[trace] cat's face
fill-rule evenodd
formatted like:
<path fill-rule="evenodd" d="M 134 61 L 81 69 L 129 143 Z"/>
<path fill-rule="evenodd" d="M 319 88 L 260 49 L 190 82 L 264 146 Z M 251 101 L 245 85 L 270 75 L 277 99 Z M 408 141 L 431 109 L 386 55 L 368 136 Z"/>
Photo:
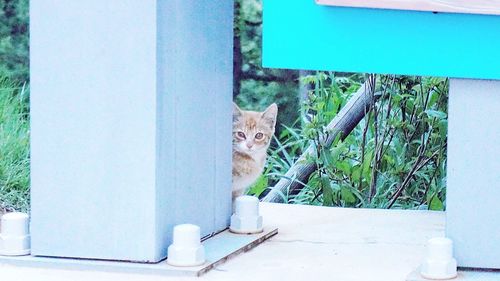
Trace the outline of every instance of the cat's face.
<path fill-rule="evenodd" d="M 233 107 L 233 150 L 243 153 L 251 155 L 258 152 L 264 151 L 268 148 L 275 130 L 276 119 L 278 110 L 277 105 L 273 103 L 264 112 L 247 111 L 241 110 L 235 103 Z"/>

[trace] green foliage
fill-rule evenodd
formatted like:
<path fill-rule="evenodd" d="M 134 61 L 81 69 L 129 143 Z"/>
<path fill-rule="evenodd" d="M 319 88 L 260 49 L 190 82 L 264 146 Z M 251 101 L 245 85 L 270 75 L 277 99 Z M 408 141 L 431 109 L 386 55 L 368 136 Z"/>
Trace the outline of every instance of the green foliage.
<path fill-rule="evenodd" d="M 305 160 L 315 164 L 316 169 L 298 194 L 289 194 L 286 201 L 293 203 L 334 206 L 381 208 L 422 208 L 443 211 L 445 198 L 447 117 L 448 83 L 447 79 L 420 77 L 394 76 L 380 76 L 377 90 L 380 97 L 373 108 L 349 135 L 342 141 L 339 136 L 330 147 L 323 146 L 322 137 L 329 133 L 325 128 L 359 87 L 361 82 L 360 76 L 337 76 L 333 73 L 318 72 L 316 75 L 303 77 L 303 82 L 313 85 L 308 98 L 302 105 L 302 122 L 297 122 L 293 128 L 287 127 L 280 135 L 277 145 L 273 147 L 269 162 L 269 178 L 271 186 L 282 176 L 303 152 L 307 145 L 312 144 L 315 151 L 314 155 Z"/>
<path fill-rule="evenodd" d="M 29 188 L 30 184 L 29 169 L 29 114 L 28 101 L 29 92 L 26 86 L 20 86 L 2 77 L 0 80 L 0 210 L 5 209 L 24 211 L 29 210 Z"/>
<path fill-rule="evenodd" d="M 0 77 L 9 77 L 11 80 L 23 83 L 29 80 L 29 6 L 29 0 L 4 0 L 0 2 Z"/>
<path fill-rule="evenodd" d="M 258 197 L 259 196 L 267 189 L 268 185 L 268 177 L 264 175 L 267 173 L 265 173 L 259 177 L 249 190 L 248 193 L 254 195 Z"/>

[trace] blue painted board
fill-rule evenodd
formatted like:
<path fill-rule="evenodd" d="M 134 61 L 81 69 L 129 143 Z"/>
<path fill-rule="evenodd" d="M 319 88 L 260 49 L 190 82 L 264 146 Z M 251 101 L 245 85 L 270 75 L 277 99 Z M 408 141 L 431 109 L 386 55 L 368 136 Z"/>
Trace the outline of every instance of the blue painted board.
<path fill-rule="evenodd" d="M 36 255 L 145 261 L 153 261 L 158 258 L 156 250 L 158 246 L 155 214 L 156 108 L 155 65 L 156 27 L 156 9 L 151 0 L 146 4 L 134 0 L 118 1 L 66 1 L 30 1 L 31 149 L 31 215 L 32 253 Z"/>
<path fill-rule="evenodd" d="M 500 79 L 500 16 L 440 13 L 392 10 L 335 7 L 318 5 L 312 0 L 264 0 L 263 13 L 263 66 L 273 68 L 280 68 L 397 74 Z"/>
<path fill-rule="evenodd" d="M 203 237 L 228 227 L 231 213 L 231 163 L 232 101 L 232 41 L 233 7 L 231 1 L 158 1 L 157 86 L 158 117 L 159 123 L 157 130 L 159 160 L 157 166 L 158 191 L 157 204 L 167 206 L 157 211 L 157 216 L 165 218 L 160 220 L 167 223 L 159 225 L 162 229 L 171 230 L 175 224 L 190 223 L 200 225 Z M 170 242 L 171 237 L 165 236 L 165 241 Z"/>
<path fill-rule="evenodd" d="M 446 235 L 454 241 L 454 250 L 458 265 L 464 267 L 487 268 L 500 269 L 500 206 L 497 201 L 500 196 L 500 102 L 500 81 L 457 79 L 450 79 L 447 160 L 446 219 Z"/>
<path fill-rule="evenodd" d="M 166 257 L 173 226 L 180 223 L 199 224 L 203 237 L 227 228 L 231 214 L 232 36 L 232 2 L 164 0 L 107 0 L 67 1 L 30 1 L 31 129 L 31 227 L 33 255 L 147 262 L 158 262 Z"/>

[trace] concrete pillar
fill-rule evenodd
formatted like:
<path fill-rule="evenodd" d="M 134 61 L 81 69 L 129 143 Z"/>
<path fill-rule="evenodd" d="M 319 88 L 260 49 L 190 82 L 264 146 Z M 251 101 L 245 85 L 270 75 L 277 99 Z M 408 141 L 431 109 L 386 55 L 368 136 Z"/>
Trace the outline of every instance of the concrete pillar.
<path fill-rule="evenodd" d="M 500 206 L 498 201 L 500 197 L 500 80 L 491 80 L 450 79 L 448 130 L 448 158 L 447 167 L 446 232 L 449 237 L 454 240 L 455 254 L 459 266 L 466 267 L 489 268 L 500 269 Z"/>
<path fill-rule="evenodd" d="M 227 228 L 231 207 L 232 21 L 233 1 L 129 0 L 104 0 L 68 1 L 47 0 L 30 2 L 31 100 L 31 215 L 32 251 L 33 255 L 155 262 L 165 258 L 173 226 L 178 223 L 194 223 L 201 227 L 202 237 Z"/>

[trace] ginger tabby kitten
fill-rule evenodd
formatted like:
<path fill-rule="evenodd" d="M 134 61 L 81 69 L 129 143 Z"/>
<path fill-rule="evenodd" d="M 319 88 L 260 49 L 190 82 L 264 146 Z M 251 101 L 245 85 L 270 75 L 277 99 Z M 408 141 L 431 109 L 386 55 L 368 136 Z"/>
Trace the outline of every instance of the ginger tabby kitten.
<path fill-rule="evenodd" d="M 233 103 L 233 139 L 232 170 L 232 192 L 233 200 L 244 193 L 248 187 L 256 181 L 263 171 L 267 155 L 267 150 L 270 144 L 273 134 L 274 134 L 278 109 L 276 104 L 271 104 L 264 112 L 247 111 L 241 110 L 237 105 Z"/>

